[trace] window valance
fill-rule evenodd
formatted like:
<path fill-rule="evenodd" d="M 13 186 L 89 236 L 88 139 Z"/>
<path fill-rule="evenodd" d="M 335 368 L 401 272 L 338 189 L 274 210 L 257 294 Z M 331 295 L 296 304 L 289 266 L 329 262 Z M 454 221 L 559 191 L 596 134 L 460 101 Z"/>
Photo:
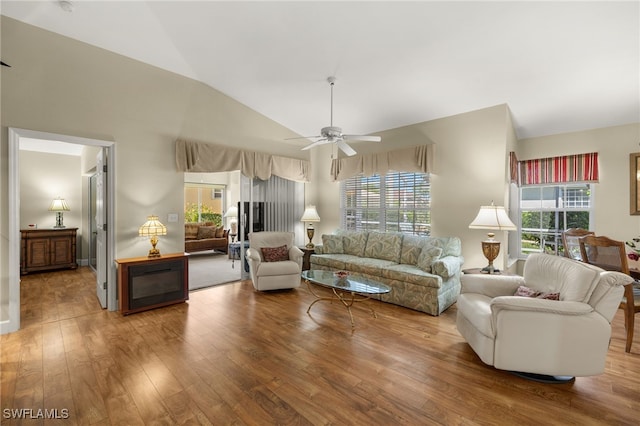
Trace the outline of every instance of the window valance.
<path fill-rule="evenodd" d="M 514 153 L 510 153 L 511 175 L 511 179 L 516 178 L 518 185 L 523 186 L 527 185 L 546 184 L 577 182 L 599 182 L 598 152 L 590 153 L 527 160 L 523 161 L 517 161 Z M 513 168 L 517 165 L 517 173 Z"/>
<path fill-rule="evenodd" d="M 246 151 L 231 147 L 205 143 L 176 140 L 176 164 L 179 171 L 188 172 L 224 172 L 240 170 L 242 174 L 250 178 L 257 178 L 263 180 L 267 180 L 273 175 L 293 181 L 308 182 L 310 174 L 310 161 L 251 151 Z"/>
<path fill-rule="evenodd" d="M 435 144 L 429 144 L 380 153 L 366 154 L 332 160 L 331 169 L 331 174 L 334 181 L 344 180 L 361 174 L 368 176 L 378 175 L 382 176 L 386 175 L 388 171 L 405 172 L 415 172 L 430 173 L 434 171 Z"/>

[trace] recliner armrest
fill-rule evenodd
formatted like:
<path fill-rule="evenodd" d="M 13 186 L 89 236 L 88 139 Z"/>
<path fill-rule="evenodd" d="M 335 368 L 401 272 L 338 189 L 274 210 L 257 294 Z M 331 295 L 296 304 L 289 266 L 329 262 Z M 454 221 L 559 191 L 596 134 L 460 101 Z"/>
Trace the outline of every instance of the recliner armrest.
<path fill-rule="evenodd" d="M 525 284 L 523 276 L 512 275 L 464 274 L 461 277 L 461 293 L 475 293 L 484 295 L 488 297 L 493 298 L 500 296 L 513 296 L 518 287 Z"/>
<path fill-rule="evenodd" d="M 260 254 L 257 250 L 252 248 L 248 248 L 246 251 L 245 255 L 249 260 L 257 262 L 261 262 L 261 258 Z"/>
<path fill-rule="evenodd" d="M 588 314 L 594 311 L 593 307 L 587 303 L 572 301 L 563 301 L 516 296 L 501 296 L 493 299 L 490 303 L 491 308 L 495 315 L 499 310 L 507 310 L 537 312 L 541 312 L 575 316 Z"/>
<path fill-rule="evenodd" d="M 296 261 L 301 261 L 304 255 L 304 253 L 298 247 L 294 246 L 293 246 L 289 248 L 289 259 L 298 262 Z"/>

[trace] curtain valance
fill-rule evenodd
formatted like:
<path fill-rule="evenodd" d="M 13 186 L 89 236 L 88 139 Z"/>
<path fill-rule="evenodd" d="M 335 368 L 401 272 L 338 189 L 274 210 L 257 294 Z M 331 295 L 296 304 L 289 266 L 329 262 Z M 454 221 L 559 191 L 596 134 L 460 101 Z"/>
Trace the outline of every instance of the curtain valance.
<path fill-rule="evenodd" d="M 303 182 L 309 182 L 310 168 L 309 161 L 250 151 L 246 151 L 231 147 L 205 143 L 176 140 L 176 164 L 179 171 L 188 172 L 224 172 L 240 170 L 242 174 L 250 178 L 255 178 L 266 180 L 275 175 L 285 179 Z"/>
<path fill-rule="evenodd" d="M 517 161 L 514 153 L 510 153 L 511 175 L 511 179 L 516 178 L 518 185 L 554 184 L 558 183 L 581 182 L 599 182 L 598 152 L 590 153 Z M 513 168 L 517 165 L 517 173 Z"/>
<path fill-rule="evenodd" d="M 331 174 L 334 181 L 344 180 L 362 174 L 366 176 L 379 175 L 384 177 L 389 171 L 404 172 L 415 172 L 430 173 L 434 171 L 435 144 L 429 144 L 380 153 L 366 154 L 332 160 L 331 169 Z"/>

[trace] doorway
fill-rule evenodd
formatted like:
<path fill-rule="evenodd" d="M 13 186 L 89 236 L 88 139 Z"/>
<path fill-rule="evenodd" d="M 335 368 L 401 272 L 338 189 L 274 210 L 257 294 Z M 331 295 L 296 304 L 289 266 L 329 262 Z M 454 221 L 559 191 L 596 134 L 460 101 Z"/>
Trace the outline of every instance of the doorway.
<path fill-rule="evenodd" d="M 0 335 L 20 329 L 20 234 L 19 230 L 20 225 L 19 148 L 21 138 L 25 138 L 58 141 L 73 144 L 101 147 L 106 155 L 106 189 L 105 193 L 106 199 L 105 223 L 107 230 L 105 235 L 107 246 L 104 260 L 106 272 L 105 286 L 107 307 L 110 310 L 117 310 L 117 300 L 115 267 L 114 263 L 115 253 L 115 234 L 114 229 L 115 205 L 115 143 L 111 141 L 98 140 L 16 128 L 9 128 L 8 151 L 9 174 L 8 179 L 8 223 L 9 227 L 8 250 L 8 317 L 0 322 Z M 96 265 L 102 260 L 98 258 Z"/>

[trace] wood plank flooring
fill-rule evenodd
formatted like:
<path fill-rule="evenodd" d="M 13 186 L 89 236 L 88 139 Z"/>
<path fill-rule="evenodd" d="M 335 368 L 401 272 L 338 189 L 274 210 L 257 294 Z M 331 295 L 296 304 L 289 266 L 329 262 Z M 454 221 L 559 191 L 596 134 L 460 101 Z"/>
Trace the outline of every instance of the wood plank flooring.
<path fill-rule="evenodd" d="M 125 317 L 100 309 L 95 294 L 94 274 L 85 266 L 75 270 L 27 275 L 21 279 L 22 330 L 0 337 L 1 424 L 130 425 L 162 424 L 263 425 L 275 424 L 318 425 L 503 425 L 638 425 L 640 414 L 640 334 L 637 329 L 632 353 L 625 353 L 622 310 L 616 314 L 605 375 L 576 379 L 572 384 L 548 385 L 528 381 L 484 365 L 455 330 L 455 305 L 438 318 L 378 301 L 367 302 L 378 312 L 375 320 L 365 307 L 354 307 L 355 329 L 351 328 L 347 311 L 338 303 L 318 302 L 307 315 L 306 310 L 313 298 L 305 286 L 291 291 L 256 293 L 249 280 L 192 292 L 189 302 Z M 21 410 L 28 417 L 38 417 L 38 409 L 69 418 L 57 420 L 9 418 L 10 410 Z"/>

